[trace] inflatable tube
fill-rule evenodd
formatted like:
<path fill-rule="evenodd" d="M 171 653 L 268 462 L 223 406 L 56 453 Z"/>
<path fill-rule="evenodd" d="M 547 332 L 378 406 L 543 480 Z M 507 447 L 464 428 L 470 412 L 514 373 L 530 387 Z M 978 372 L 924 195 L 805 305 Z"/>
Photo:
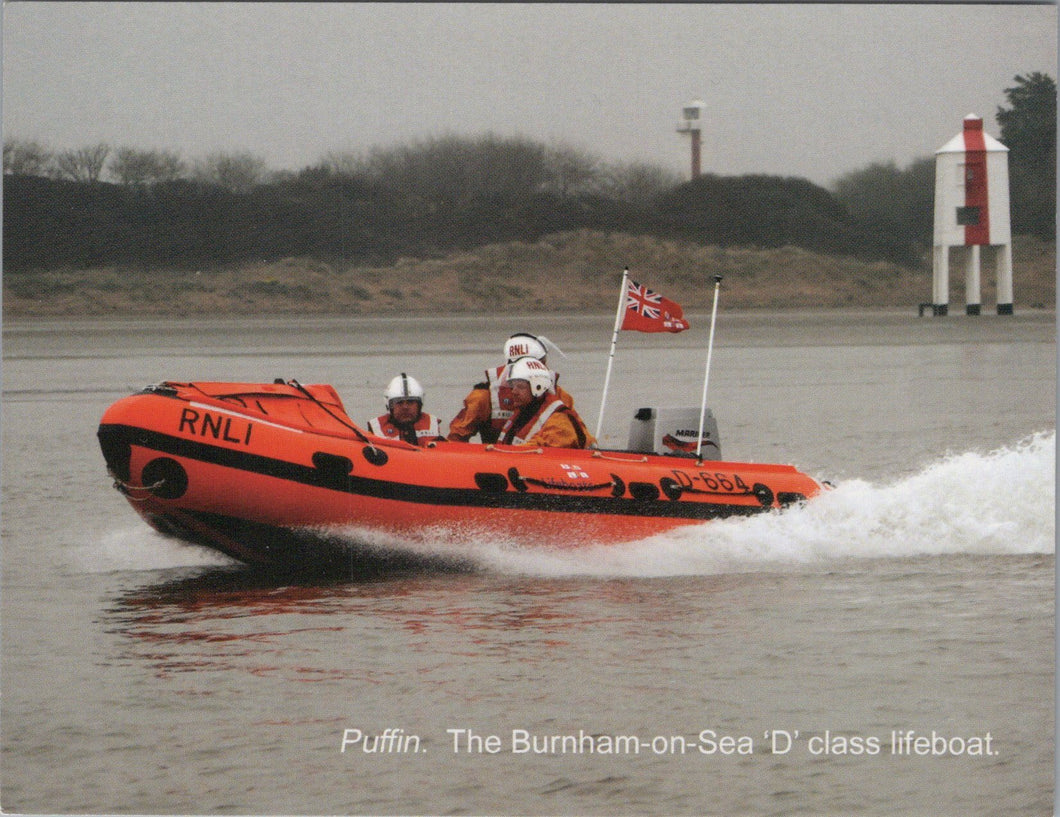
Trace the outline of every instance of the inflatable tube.
<path fill-rule="evenodd" d="M 144 519 L 164 533 L 214 548 L 247 563 L 286 568 L 335 555 L 322 543 L 315 553 L 304 532 L 354 526 L 412 538 L 440 527 L 550 547 L 573 547 L 632 541 L 682 525 L 772 511 L 817 495 L 822 488 L 815 480 L 788 465 L 741 463 L 618 451 L 549 449 L 443 442 L 425 448 L 372 436 L 349 419 L 335 390 L 328 386 L 292 383 L 164 383 L 118 401 L 104 413 L 97 436 L 114 482 Z"/>

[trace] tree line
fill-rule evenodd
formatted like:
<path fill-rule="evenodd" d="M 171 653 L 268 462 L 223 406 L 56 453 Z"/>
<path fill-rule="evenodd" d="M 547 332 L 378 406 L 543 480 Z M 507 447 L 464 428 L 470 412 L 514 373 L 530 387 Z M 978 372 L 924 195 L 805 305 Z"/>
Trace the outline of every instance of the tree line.
<path fill-rule="evenodd" d="M 38 140 L 9 139 L 4 141 L 3 158 L 4 174 L 12 176 L 39 176 L 53 179 L 87 183 L 110 181 L 125 186 L 145 186 L 187 179 L 218 185 L 234 191 L 247 191 L 268 176 L 265 161 L 246 152 L 232 154 L 218 152 L 191 163 L 187 162 L 176 152 L 167 150 L 141 149 L 125 146 L 113 150 L 106 142 L 63 151 L 54 151 Z"/>
<path fill-rule="evenodd" d="M 644 163 L 605 163 L 588 152 L 564 145 L 547 146 L 522 138 L 500 138 L 490 134 L 475 138 L 452 136 L 435 137 L 396 148 L 376 148 L 364 155 L 352 153 L 329 153 L 316 164 L 297 172 L 270 170 L 263 159 L 247 152 L 216 152 L 189 162 L 173 151 L 123 146 L 113 151 L 105 142 L 57 153 L 38 140 L 8 139 L 4 144 L 4 174 L 11 176 L 37 176 L 58 180 L 88 183 L 109 182 L 126 187 L 157 186 L 181 180 L 243 194 L 261 185 L 273 185 L 308 177 L 339 177 L 389 181 L 390 185 L 414 196 L 461 196 L 496 193 L 522 195 L 531 192 L 554 192 L 564 195 L 593 191 L 621 199 L 643 197 L 678 184 L 677 175 Z"/>
<path fill-rule="evenodd" d="M 1000 140 L 1009 150 L 1009 174 L 1012 233 L 1033 235 L 1044 240 L 1056 240 L 1056 154 L 1057 90 L 1055 81 L 1046 74 L 1035 72 L 1014 77 L 1015 84 L 1004 91 L 1008 105 L 999 107 L 996 114 Z M 833 191 L 852 216 L 862 222 L 871 223 L 888 232 L 908 235 L 926 247 L 932 242 L 935 161 L 933 156 L 918 159 L 902 170 L 893 163 L 876 163 L 840 178 Z"/>
<path fill-rule="evenodd" d="M 9 270 L 131 264 L 148 268 L 211 266 L 291 256 L 384 265 L 403 255 L 425 257 L 496 241 L 533 241 L 548 233 L 582 229 L 650 234 L 724 246 L 799 246 L 815 251 L 915 265 L 932 242 L 934 158 L 919 159 L 905 169 L 879 163 L 840 178 L 830 191 L 803 179 L 760 175 L 729 177 L 708 174 L 686 183 L 670 172 L 646 163 L 611 164 L 577 148 L 489 134 L 477 137 L 448 135 L 363 153 L 333 153 L 297 172 L 271 172 L 264 161 L 248 153 L 217 153 L 189 163 L 171 151 L 95 145 L 55 154 L 37 142 L 10 140 L 4 143 L 4 266 Z M 1001 140 L 1009 147 L 1013 229 L 1053 239 L 1055 231 L 1055 82 L 1043 74 L 1030 74 L 1005 91 L 1011 107 L 998 109 Z"/>
<path fill-rule="evenodd" d="M 724 246 L 778 247 L 788 245 L 863 258 L 915 263 L 916 251 L 903 237 L 886 234 L 851 218 L 831 193 L 804 180 L 766 176 L 724 177 L 711 175 L 659 189 L 653 176 L 583 180 L 542 184 L 504 160 L 507 151 L 499 149 L 495 158 L 503 173 L 477 173 L 478 162 L 454 162 L 453 186 L 442 185 L 435 173 L 425 170 L 401 180 L 399 175 L 351 175 L 321 166 L 241 191 L 185 179 L 134 186 L 20 175 L 7 176 L 4 187 L 4 265 L 6 271 L 132 265 L 142 268 L 205 268 L 293 256 L 313 257 L 336 264 L 389 265 L 402 256 L 426 258 L 497 242 L 522 241 L 531 243 L 548 234 L 580 230 L 645 234 Z M 393 159 L 418 165 L 423 157 L 412 149 Z"/>

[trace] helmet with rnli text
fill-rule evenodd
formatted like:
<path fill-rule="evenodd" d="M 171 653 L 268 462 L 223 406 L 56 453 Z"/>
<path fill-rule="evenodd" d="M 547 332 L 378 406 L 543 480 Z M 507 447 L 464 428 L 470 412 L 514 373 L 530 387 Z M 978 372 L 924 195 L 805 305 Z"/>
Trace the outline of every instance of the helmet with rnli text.
<path fill-rule="evenodd" d="M 544 363 L 532 357 L 523 357 L 511 364 L 507 378 L 509 382 L 516 380 L 524 380 L 529 383 L 532 397 L 540 397 L 552 387 L 553 379 L 551 371 Z"/>
<path fill-rule="evenodd" d="M 528 357 L 538 360 L 544 360 L 547 355 L 547 351 L 542 339 L 528 333 L 516 333 L 509 337 L 504 344 L 504 354 L 507 362 L 512 363 L 523 357 Z"/>
<path fill-rule="evenodd" d="M 417 400 L 422 407 L 425 392 L 420 383 L 412 377 L 403 372 L 391 380 L 384 393 L 388 411 L 392 407 L 392 403 L 397 400 Z"/>

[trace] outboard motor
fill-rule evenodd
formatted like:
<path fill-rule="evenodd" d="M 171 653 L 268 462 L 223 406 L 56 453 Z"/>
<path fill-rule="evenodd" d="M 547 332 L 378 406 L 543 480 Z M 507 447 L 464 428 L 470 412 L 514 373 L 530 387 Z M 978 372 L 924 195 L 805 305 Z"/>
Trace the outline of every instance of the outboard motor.
<path fill-rule="evenodd" d="M 700 407 L 684 407 L 664 408 L 646 407 L 638 409 L 631 423 L 627 448 L 632 452 L 661 454 L 692 457 L 696 456 L 700 418 Z M 702 459 L 721 460 L 720 438 L 716 420 L 712 411 L 709 407 L 704 415 L 701 452 Z"/>

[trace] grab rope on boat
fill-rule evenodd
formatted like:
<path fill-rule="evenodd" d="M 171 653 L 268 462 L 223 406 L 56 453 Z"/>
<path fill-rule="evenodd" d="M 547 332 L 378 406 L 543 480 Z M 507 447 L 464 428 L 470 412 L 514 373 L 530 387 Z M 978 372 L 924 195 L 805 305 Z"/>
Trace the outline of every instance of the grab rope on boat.
<path fill-rule="evenodd" d="M 648 460 L 646 456 L 642 455 L 632 458 L 633 459 L 614 456 L 609 456 L 601 450 L 594 450 L 592 454 L 594 458 L 626 463 L 646 463 Z"/>
<path fill-rule="evenodd" d="M 561 480 L 551 479 L 539 479 L 528 477 L 521 477 L 522 484 L 532 485 L 544 488 L 574 491 L 581 491 L 588 492 L 608 488 L 613 490 L 617 484 L 613 481 L 589 485 L 573 484 Z"/>
<path fill-rule="evenodd" d="M 164 484 L 166 480 L 161 479 L 149 485 L 138 486 L 132 485 L 120 479 L 112 472 L 108 471 L 108 475 L 113 479 L 113 484 L 114 488 L 127 497 L 130 501 L 141 502 L 146 501 L 149 497 L 148 495 L 140 496 L 135 496 L 132 492 L 146 492 L 146 494 L 152 494 Z"/>
<path fill-rule="evenodd" d="M 582 492 L 588 492 L 606 489 L 610 489 L 614 496 L 620 496 L 625 490 L 625 482 L 613 473 L 610 481 L 593 484 L 580 484 L 553 478 L 545 479 L 534 478 L 521 475 L 516 468 L 512 467 L 508 471 L 508 478 L 513 487 L 524 493 L 530 485 L 547 489 Z"/>

